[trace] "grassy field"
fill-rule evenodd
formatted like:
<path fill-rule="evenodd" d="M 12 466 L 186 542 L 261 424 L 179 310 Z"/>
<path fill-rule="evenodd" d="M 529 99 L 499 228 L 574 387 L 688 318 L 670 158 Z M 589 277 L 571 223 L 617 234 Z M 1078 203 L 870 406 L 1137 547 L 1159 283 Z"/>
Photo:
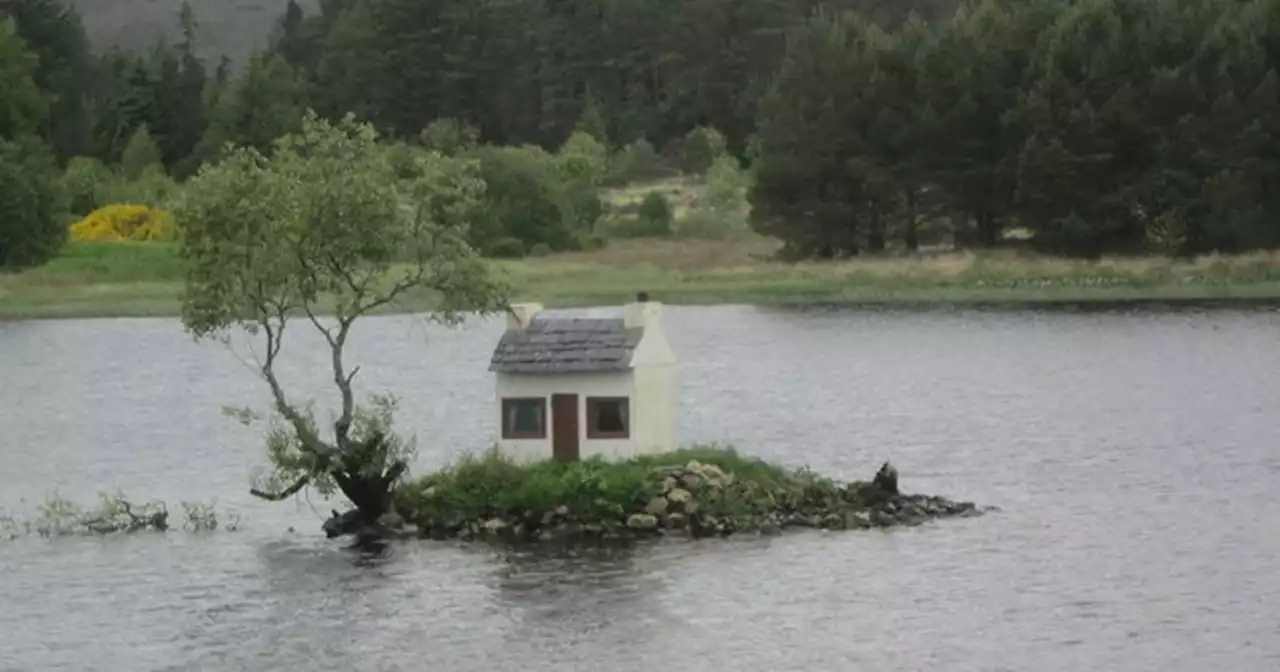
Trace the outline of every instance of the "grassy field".
<path fill-rule="evenodd" d="M 1211 256 L 1184 262 L 1153 258 L 1105 259 L 1094 263 L 1011 253 L 959 253 L 789 264 L 770 260 L 775 242 L 754 238 L 739 241 L 645 240 L 618 241 L 603 250 L 494 263 L 513 285 L 513 300 L 536 300 L 551 306 L 607 305 L 622 302 L 642 290 L 669 304 L 756 303 L 918 304 L 1029 303 L 1151 300 L 1280 299 L 1280 252 L 1224 257 Z M 124 244 L 71 244 L 61 257 L 42 267 L 17 274 L 0 275 L 0 319 L 177 315 L 184 268 L 171 246 L 151 243 Z M 409 312 L 430 309 L 430 298 L 409 296 L 394 309 Z"/>

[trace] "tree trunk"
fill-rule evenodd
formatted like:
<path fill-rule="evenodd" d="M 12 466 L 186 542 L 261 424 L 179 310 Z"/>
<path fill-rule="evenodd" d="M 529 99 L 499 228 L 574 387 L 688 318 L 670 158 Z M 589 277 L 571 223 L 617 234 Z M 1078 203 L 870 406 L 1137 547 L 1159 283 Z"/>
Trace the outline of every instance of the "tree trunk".
<path fill-rule="evenodd" d="M 335 465 L 329 470 L 329 474 L 342 492 L 355 508 L 343 514 L 337 514 L 325 523 L 324 529 L 330 538 L 354 533 L 358 536 L 385 536 L 380 519 L 392 509 L 393 487 L 407 468 L 407 463 L 397 461 L 387 466 L 374 477 L 367 473 L 368 466 L 386 464 L 386 449 L 384 436 L 376 435 L 368 440 L 351 446 L 351 450 L 343 461 L 351 464 Z"/>
<path fill-rule="evenodd" d="M 907 251 L 913 253 L 918 251 L 919 247 L 916 196 L 916 188 L 910 187 L 905 190 L 906 204 L 906 219 L 904 231 L 904 244 Z"/>
<path fill-rule="evenodd" d="M 979 244 L 985 248 L 989 248 L 993 247 L 997 244 L 999 234 L 998 227 L 995 216 L 989 212 L 981 212 L 977 214 L 976 220 Z"/>
<path fill-rule="evenodd" d="M 886 246 L 883 210 L 878 207 L 873 206 L 872 211 L 872 217 L 868 230 L 867 247 L 868 251 L 874 254 L 883 252 Z"/>

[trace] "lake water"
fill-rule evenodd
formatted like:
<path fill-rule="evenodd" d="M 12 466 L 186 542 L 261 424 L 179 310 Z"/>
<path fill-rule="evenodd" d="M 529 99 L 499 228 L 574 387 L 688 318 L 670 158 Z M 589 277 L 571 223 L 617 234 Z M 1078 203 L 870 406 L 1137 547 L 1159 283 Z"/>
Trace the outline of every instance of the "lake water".
<path fill-rule="evenodd" d="M 87 503 L 99 489 L 122 489 L 136 499 L 214 500 L 242 516 L 238 532 L 0 542 L 0 670 L 593 670 L 663 672 L 699 670 L 1277 670 L 1280 666 L 1280 313 L 1268 309 L 1061 311 L 873 311 L 720 307 L 666 309 L 668 333 L 681 358 L 680 440 L 732 442 L 745 452 L 847 478 L 867 476 L 891 457 L 906 489 L 1001 506 L 1001 513 L 888 531 L 795 533 L 778 538 L 668 542 L 627 549 L 517 554 L 487 547 L 427 542 L 400 543 L 384 558 L 362 558 L 323 538 L 318 524 L 330 505 L 318 499 L 269 505 L 247 496 L 248 477 L 261 460 L 259 434 L 221 416 L 221 405 L 265 404 L 264 387 L 221 345 L 192 343 L 175 320 L 0 322 L 0 507 L 27 516 L 48 489 Z M 391 390 L 402 396 L 401 426 L 417 435 L 422 470 L 485 444 L 491 429 L 489 355 L 502 327 L 498 321 L 476 321 L 452 332 L 405 316 L 366 321 L 353 338 L 363 391 Z M 325 350 L 298 325 L 285 372 L 291 388 L 327 395 Z"/>

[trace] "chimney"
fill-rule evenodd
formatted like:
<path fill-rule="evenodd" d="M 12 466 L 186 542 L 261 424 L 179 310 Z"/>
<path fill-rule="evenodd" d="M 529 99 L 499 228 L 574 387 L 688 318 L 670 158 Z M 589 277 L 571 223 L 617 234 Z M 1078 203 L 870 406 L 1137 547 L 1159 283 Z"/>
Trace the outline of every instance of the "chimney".
<path fill-rule="evenodd" d="M 661 303 L 649 301 L 648 292 L 639 292 L 634 301 L 626 305 L 624 309 L 624 323 L 626 328 L 644 328 L 657 325 L 661 316 Z"/>
<path fill-rule="evenodd" d="M 535 315 L 543 309 L 543 305 L 539 303 L 521 303 L 519 304 L 511 304 L 508 308 L 506 320 L 506 327 L 508 331 L 515 330 L 522 330 L 528 327 Z"/>

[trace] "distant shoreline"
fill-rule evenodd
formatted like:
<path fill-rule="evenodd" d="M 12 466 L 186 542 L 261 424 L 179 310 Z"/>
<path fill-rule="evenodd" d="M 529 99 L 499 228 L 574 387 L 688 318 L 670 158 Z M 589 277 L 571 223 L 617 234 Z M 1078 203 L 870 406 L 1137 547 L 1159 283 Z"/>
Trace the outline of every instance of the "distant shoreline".
<path fill-rule="evenodd" d="M 494 262 L 513 285 L 513 300 L 536 300 L 550 307 L 576 307 L 618 304 L 641 290 L 670 305 L 745 304 L 771 306 L 910 308 L 1084 308 L 1172 306 L 1280 306 L 1280 254 L 1270 253 L 1205 258 L 1183 262 L 1152 258 L 1109 259 L 1091 262 L 1001 253 L 962 253 L 791 264 L 763 260 L 771 245 L 764 241 L 620 241 L 601 251 L 553 255 L 543 258 Z M 184 268 L 171 247 L 157 244 L 74 244 L 60 257 L 44 267 L 17 274 L 0 275 L 0 320 L 179 316 Z M 421 313 L 432 308 L 430 296 L 409 296 L 385 313 Z"/>

